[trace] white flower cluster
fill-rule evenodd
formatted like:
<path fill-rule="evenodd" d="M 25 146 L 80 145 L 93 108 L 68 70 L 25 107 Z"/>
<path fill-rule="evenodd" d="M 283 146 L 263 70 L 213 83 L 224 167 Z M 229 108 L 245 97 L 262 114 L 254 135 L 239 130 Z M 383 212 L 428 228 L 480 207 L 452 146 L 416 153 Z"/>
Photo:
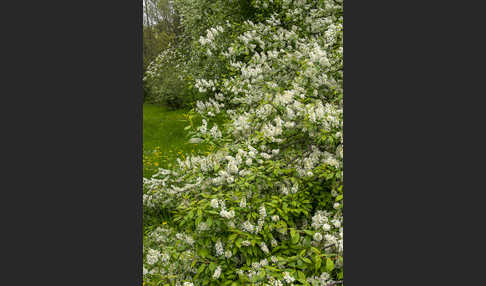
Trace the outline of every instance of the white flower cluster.
<path fill-rule="evenodd" d="M 245 221 L 242 225 L 242 230 L 247 232 L 252 233 L 254 232 L 256 228 L 255 227 L 251 222 L 247 221 Z"/>
<path fill-rule="evenodd" d="M 196 103 L 196 110 L 203 119 L 192 142 L 209 142 L 216 148 L 208 153 L 184 157 L 173 170 L 161 172 L 149 179 L 144 179 L 144 207 L 174 210 L 180 223 L 187 227 L 188 234 L 173 234 L 175 238 L 188 244 L 188 257 L 198 256 L 194 252 L 200 242 L 214 239 L 207 247 L 214 247 L 216 256 L 206 259 L 218 266 L 213 273 L 205 272 L 206 278 L 220 279 L 223 267 L 227 270 L 257 281 L 269 263 L 284 274 L 277 279 L 267 272 L 263 278 L 268 285 L 293 284 L 298 276 L 295 270 L 280 262 L 299 254 L 305 241 L 326 255 L 332 253 L 341 258 L 343 251 L 343 201 L 342 196 L 343 172 L 343 141 L 342 2 L 333 0 L 315 1 L 310 0 L 252 1 L 255 9 L 268 17 L 256 23 L 250 21 L 207 29 L 199 42 L 208 53 L 214 55 L 208 60 L 223 64 L 217 69 L 193 74 L 195 87 L 207 98 Z M 176 273 L 179 284 L 183 281 L 193 281 L 201 262 L 191 265 L 194 260 L 160 269 L 164 246 L 173 245 L 173 237 L 158 229 L 149 234 L 150 244 L 144 247 L 158 251 L 147 251 L 144 275 Z M 322 267 L 320 272 L 302 270 L 311 285 L 324 285 L 334 281 L 337 270 L 327 274 Z M 319 186 L 318 192 L 331 192 L 330 201 L 317 203 L 312 186 Z M 204 213 L 201 217 L 198 213 L 195 227 L 193 221 L 184 218 L 197 212 L 195 208 Z M 225 119 L 224 124 L 216 125 L 215 114 Z M 299 229 L 300 239 L 296 240 L 292 229 Z M 219 37 L 225 30 L 234 37 Z M 282 251 L 291 241 L 294 248 Z M 335 263 L 338 271 L 342 266 L 338 258 Z M 188 237 L 199 242 L 190 245 Z M 244 270 L 237 268 L 249 261 Z M 224 70 L 224 77 L 218 75 L 219 70 Z M 191 5 L 196 5 L 200 0 L 193 0 Z"/>
<path fill-rule="evenodd" d="M 198 88 L 199 92 L 207 92 L 208 90 L 213 91 L 215 91 L 216 90 L 215 81 L 211 80 L 200 79 L 196 79 L 195 87 Z"/>
<path fill-rule="evenodd" d="M 215 270 L 213 275 L 213 279 L 218 279 L 220 277 L 221 273 L 221 266 L 218 266 Z"/>
<path fill-rule="evenodd" d="M 312 218 L 312 227 L 318 231 L 314 234 L 313 239 L 318 243 L 324 240 L 326 247 L 333 246 L 336 248 L 339 253 L 343 253 L 343 230 L 342 223 L 343 217 L 341 213 L 336 213 L 332 218 L 330 213 L 326 211 L 318 211 Z"/>
<path fill-rule="evenodd" d="M 231 219 L 235 217 L 235 213 L 234 210 L 227 211 L 224 209 L 223 208 L 220 212 L 220 216 L 227 219 Z"/>
<path fill-rule="evenodd" d="M 149 265 L 153 265 L 153 264 L 157 263 L 161 255 L 160 251 L 152 249 L 149 249 L 147 255 L 146 260 Z"/>
<path fill-rule="evenodd" d="M 216 255 L 218 256 L 222 256 L 224 253 L 224 249 L 221 241 L 219 240 L 218 240 L 215 245 Z"/>
<path fill-rule="evenodd" d="M 217 26 L 211 28 L 206 31 L 206 35 L 205 37 L 201 36 L 199 40 L 199 43 L 204 46 L 205 45 L 209 45 L 214 48 L 215 48 L 214 40 L 219 34 L 224 32 L 224 28 L 221 26 Z"/>
<path fill-rule="evenodd" d="M 181 233 L 177 233 L 176 236 L 177 239 L 186 243 L 192 246 L 194 243 L 195 242 L 193 238 L 190 236 L 186 234 Z"/>
<path fill-rule="evenodd" d="M 289 272 L 284 272 L 283 275 L 284 273 L 284 277 L 283 277 L 286 282 L 287 283 L 289 284 L 295 281 L 295 278 L 290 275 Z"/>
<path fill-rule="evenodd" d="M 216 101 L 212 99 L 209 99 L 209 100 L 205 102 L 201 101 L 197 101 L 196 104 L 196 109 L 198 113 L 202 114 L 206 114 L 211 117 L 215 116 L 215 115 L 220 113 L 222 108 L 225 106 L 224 103 L 221 103 Z M 198 88 L 204 90 L 205 87 L 201 87 L 199 84 Z"/>
<path fill-rule="evenodd" d="M 333 281 L 330 276 L 327 272 L 322 272 L 320 276 L 308 277 L 306 281 L 312 285 L 327 285 L 332 283 L 336 281 Z"/>

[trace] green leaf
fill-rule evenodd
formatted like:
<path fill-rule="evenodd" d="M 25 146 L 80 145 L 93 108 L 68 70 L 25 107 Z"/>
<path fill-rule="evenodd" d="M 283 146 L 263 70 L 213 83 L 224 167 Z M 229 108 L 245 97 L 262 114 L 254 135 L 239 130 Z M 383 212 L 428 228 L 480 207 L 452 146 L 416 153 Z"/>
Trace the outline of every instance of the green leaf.
<path fill-rule="evenodd" d="M 304 273 L 301 271 L 297 271 L 297 277 L 300 282 L 302 282 L 306 281 L 305 278 L 306 278 Z"/>
<path fill-rule="evenodd" d="M 206 248 L 202 248 L 198 250 L 198 255 L 202 257 L 202 258 L 206 258 L 209 253 L 209 252 Z"/>
<path fill-rule="evenodd" d="M 200 224 L 202 220 L 202 216 L 198 216 L 195 221 L 195 227 L 196 227 Z"/>
<path fill-rule="evenodd" d="M 314 232 L 309 230 L 304 230 L 305 233 L 311 236 L 315 235 L 314 234 Z"/>
<path fill-rule="evenodd" d="M 315 268 L 316 272 L 318 272 L 321 266 L 322 260 L 320 256 L 318 255 L 316 255 L 315 258 Z"/>
<path fill-rule="evenodd" d="M 334 262 L 329 258 L 327 258 L 326 263 L 326 269 L 329 273 L 330 272 L 334 269 Z"/>
<path fill-rule="evenodd" d="M 207 265 L 203 263 L 204 264 L 200 264 L 202 265 L 198 268 L 197 272 L 197 275 L 199 275 L 205 270 L 206 266 Z"/>
<path fill-rule="evenodd" d="M 216 268 L 216 264 L 213 262 L 211 262 L 208 268 L 209 268 L 209 269 L 212 273 Z"/>
<path fill-rule="evenodd" d="M 300 239 L 300 235 L 295 231 L 296 230 L 292 228 L 290 231 L 291 239 L 291 243 L 294 244 L 298 243 L 299 239 Z"/>
<path fill-rule="evenodd" d="M 343 271 L 341 271 L 337 274 L 337 278 L 340 280 L 344 279 L 343 278 Z"/>
<path fill-rule="evenodd" d="M 321 253 L 317 248 L 313 247 L 311 247 L 311 250 L 317 254 L 320 255 Z"/>
<path fill-rule="evenodd" d="M 305 257 L 303 257 L 302 260 L 307 263 L 310 264 L 312 264 L 312 261 L 309 259 Z"/>

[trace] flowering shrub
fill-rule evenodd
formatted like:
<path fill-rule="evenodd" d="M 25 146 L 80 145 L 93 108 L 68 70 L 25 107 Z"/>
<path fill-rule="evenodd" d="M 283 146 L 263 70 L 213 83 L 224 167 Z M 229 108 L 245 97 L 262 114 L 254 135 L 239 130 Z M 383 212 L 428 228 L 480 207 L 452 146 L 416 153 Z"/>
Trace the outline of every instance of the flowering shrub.
<path fill-rule="evenodd" d="M 246 1 L 235 0 L 225 1 L 201 0 L 196 1 L 190 0 L 175 0 L 173 4 L 179 14 L 183 32 L 170 42 L 167 49 L 157 56 L 147 69 L 143 79 L 147 101 L 161 103 L 167 106 L 178 107 L 186 107 L 196 100 L 208 98 L 206 93 L 200 93 L 194 89 L 194 79 L 199 78 L 218 78 L 226 72 L 225 66 L 219 57 L 213 56 L 209 50 L 203 51 L 197 48 L 203 35 L 209 39 L 212 45 L 220 44 L 213 36 L 219 33 L 223 26 L 228 26 L 230 21 L 240 22 L 247 17 L 251 8 Z"/>
<path fill-rule="evenodd" d="M 195 111 L 204 118 L 201 125 L 192 130 L 192 142 L 201 142 L 214 147 L 210 153 L 190 156 L 178 160 L 177 168 L 161 169 L 150 178 L 144 178 L 144 209 L 147 217 L 161 210 L 171 212 L 171 221 L 166 225 L 152 225 L 144 239 L 144 281 L 150 285 L 331 285 L 343 282 L 343 60 L 342 32 L 343 15 L 342 0 L 253 0 L 252 5 L 252 19 L 211 27 L 201 34 L 197 45 L 199 53 L 216 58 L 222 75 L 205 78 L 194 76 L 193 86 L 207 98 L 196 103 Z"/>

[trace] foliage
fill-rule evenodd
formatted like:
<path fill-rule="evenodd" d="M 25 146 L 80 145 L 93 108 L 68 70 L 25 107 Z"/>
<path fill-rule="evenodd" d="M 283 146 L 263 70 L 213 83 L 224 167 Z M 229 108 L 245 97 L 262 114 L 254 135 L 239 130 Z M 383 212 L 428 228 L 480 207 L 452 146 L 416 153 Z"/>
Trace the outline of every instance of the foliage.
<path fill-rule="evenodd" d="M 185 72 L 182 81 L 189 84 L 203 96 L 192 112 L 202 115 L 202 123 L 189 125 L 192 143 L 205 144 L 211 148 L 209 154 L 188 155 L 173 168 L 161 168 L 151 178 L 144 178 L 144 220 L 150 221 L 144 240 L 144 281 L 149 285 L 327 285 L 343 281 L 343 60 L 342 33 L 343 13 L 342 2 L 337 0 L 253 0 L 248 18 L 242 22 L 217 23 L 200 34 L 194 54 L 207 55 L 200 62 L 216 68 L 216 72 L 193 68 L 192 62 L 177 62 Z M 188 10 L 208 4 L 205 0 L 177 1 Z M 154 65 L 154 70 L 163 70 L 165 66 Z M 183 12 L 181 22 L 189 25 Z M 162 211 L 168 219 L 159 219 Z M 232 1 L 215 1 L 228 5 Z"/>
<path fill-rule="evenodd" d="M 168 43 L 173 40 L 174 35 L 160 30 L 158 27 L 143 27 L 143 70 L 145 71 L 149 65 L 163 50 L 167 49 Z"/>
<path fill-rule="evenodd" d="M 215 1 L 207 0 L 203 1 L 181 0 L 173 1 L 174 11 L 181 23 L 178 28 L 178 32 L 165 49 L 149 64 L 144 77 L 144 84 L 147 101 L 162 104 L 174 108 L 192 107 L 191 104 L 197 100 L 205 99 L 208 95 L 197 92 L 192 84 L 195 78 L 218 78 L 227 72 L 225 66 L 219 57 L 214 57 L 199 48 L 199 42 L 200 36 L 213 26 L 231 26 L 231 23 L 241 23 L 252 15 L 253 8 L 249 5 L 248 1 Z"/>

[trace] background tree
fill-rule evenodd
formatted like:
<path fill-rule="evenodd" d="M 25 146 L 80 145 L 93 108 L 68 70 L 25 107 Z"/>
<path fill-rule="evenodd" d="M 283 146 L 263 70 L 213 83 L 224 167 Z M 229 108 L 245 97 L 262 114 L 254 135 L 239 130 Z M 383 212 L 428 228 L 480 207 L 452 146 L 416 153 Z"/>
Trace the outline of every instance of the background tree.
<path fill-rule="evenodd" d="M 175 37 L 178 33 L 178 18 L 173 6 L 172 1 L 166 0 L 144 0 L 143 3 L 144 9 L 143 26 L 143 43 L 144 73 L 150 62 L 163 50 L 166 49 L 168 45 Z"/>

